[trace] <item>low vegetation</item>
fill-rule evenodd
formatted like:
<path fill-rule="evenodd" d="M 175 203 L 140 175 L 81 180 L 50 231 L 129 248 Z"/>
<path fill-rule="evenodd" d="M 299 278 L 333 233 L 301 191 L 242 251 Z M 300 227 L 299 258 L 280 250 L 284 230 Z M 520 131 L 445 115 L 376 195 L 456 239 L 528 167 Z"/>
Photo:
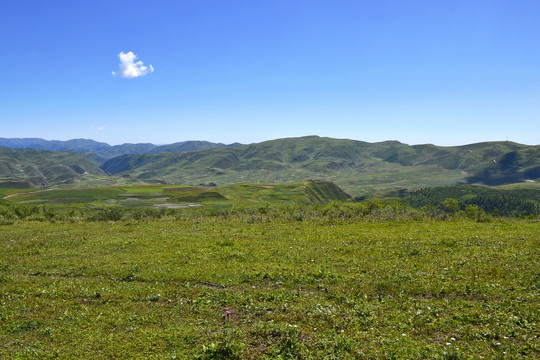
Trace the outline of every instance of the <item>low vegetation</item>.
<path fill-rule="evenodd" d="M 538 190 L 533 184 L 497 188 L 461 186 L 420 190 L 399 198 L 356 202 L 331 182 L 310 181 L 280 185 L 242 184 L 222 186 L 187 186 L 169 185 L 34 189 L 0 188 L 0 280 L 0 358 L 5 359 L 355 359 L 527 359 L 540 357 L 540 252 Z"/>
<path fill-rule="evenodd" d="M 476 206 L 486 213 L 494 215 L 513 216 L 517 216 L 540 215 L 540 191 L 538 187 L 506 188 L 495 188 L 483 186 L 446 186 L 419 190 L 413 192 L 405 197 L 406 202 L 416 208 L 434 206 L 438 206 L 449 212 L 454 212 L 460 210 L 464 210 L 469 206 Z"/>
<path fill-rule="evenodd" d="M 17 189 L 5 189 L 6 197 L 9 202 L 24 205 L 43 205 L 57 208 L 72 209 L 96 209 L 114 206 L 126 207 L 179 208 L 197 206 L 204 206 L 212 208 L 232 208 L 251 207 L 255 205 L 291 205 L 326 204 L 335 200 L 344 201 L 351 198 L 333 183 L 321 181 L 306 181 L 304 182 L 276 185 L 252 184 L 236 184 L 217 187 L 165 185 L 82 188 L 54 188 L 43 190 L 37 190 L 28 189 L 22 192 Z"/>
<path fill-rule="evenodd" d="M 351 358 L 388 359 L 537 358 L 540 354 L 539 328 L 540 300 L 539 219 L 479 218 L 459 209 L 450 216 L 441 208 L 436 211 L 401 206 L 394 201 L 356 203 L 335 202 L 325 205 L 272 207 L 265 206 L 203 211 L 114 207 L 87 213 L 76 210 L 63 211 L 41 206 L 4 205 L 0 233 L 0 358 L 11 359 L 135 358 L 142 359 L 338 359 Z"/>

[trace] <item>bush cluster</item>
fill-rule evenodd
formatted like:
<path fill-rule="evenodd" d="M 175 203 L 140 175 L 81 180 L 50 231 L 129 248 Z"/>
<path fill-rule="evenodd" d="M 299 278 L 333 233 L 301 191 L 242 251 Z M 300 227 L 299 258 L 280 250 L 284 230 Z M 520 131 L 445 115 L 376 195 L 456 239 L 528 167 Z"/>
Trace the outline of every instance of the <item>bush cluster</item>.
<path fill-rule="evenodd" d="M 53 222 L 57 220 L 64 220 L 68 218 L 72 218 L 76 216 L 75 211 L 72 210 L 68 211 L 61 211 L 52 207 L 44 206 L 27 206 L 10 203 L 6 205 L 0 205 L 0 224 L 9 224 L 16 220 L 48 221 Z"/>
<path fill-rule="evenodd" d="M 360 202 L 347 202 L 335 201 L 325 205 L 262 206 L 245 208 L 205 209 L 167 209 L 110 207 L 98 209 L 63 210 L 45 206 L 27 206 L 15 204 L 0 205 L 0 225 L 10 224 L 17 220 L 40 221 L 81 221 L 102 222 L 127 220 L 140 221 L 159 219 L 166 217 L 173 217 L 177 220 L 196 218 L 230 219 L 248 223 L 255 223 L 277 221 L 299 222 L 304 221 L 327 222 L 339 222 L 355 220 L 370 221 L 414 221 L 437 220 L 442 221 L 464 219 L 468 219 L 480 222 L 486 222 L 498 217 L 512 217 L 512 214 L 488 214 L 479 206 L 475 204 L 463 204 L 452 198 L 448 198 L 439 205 L 426 205 L 420 208 L 414 207 L 401 200 L 372 200 Z M 538 215 L 529 215 L 528 218 L 538 218 Z"/>
<path fill-rule="evenodd" d="M 501 190 L 479 186 L 457 185 L 459 186 L 450 186 L 422 189 L 415 191 L 404 197 L 405 201 L 410 205 L 416 208 L 432 205 L 440 206 L 446 211 L 455 212 L 459 210 L 467 212 L 467 207 L 471 205 L 476 206 L 484 212 L 491 215 L 498 216 L 516 217 L 527 216 L 536 216 L 540 215 L 540 191 L 529 189 Z"/>

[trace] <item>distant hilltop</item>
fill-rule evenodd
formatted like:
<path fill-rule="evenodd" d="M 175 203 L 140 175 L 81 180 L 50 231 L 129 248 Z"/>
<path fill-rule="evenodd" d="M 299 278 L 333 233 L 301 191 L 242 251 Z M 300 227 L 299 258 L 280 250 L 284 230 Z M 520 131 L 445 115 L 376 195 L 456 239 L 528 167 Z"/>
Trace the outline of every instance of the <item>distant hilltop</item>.
<path fill-rule="evenodd" d="M 79 186 L 125 183 L 197 184 L 214 182 L 219 185 L 238 183 L 284 183 L 317 179 L 334 182 L 348 193 L 356 197 L 398 194 L 416 189 L 461 184 L 500 185 L 518 183 L 540 183 L 540 146 L 530 146 L 507 141 L 485 142 L 460 146 L 444 147 L 428 144 L 411 146 L 397 141 L 369 142 L 313 136 L 285 138 L 246 145 L 236 143 L 228 145 L 203 141 L 189 141 L 159 146 L 151 144 L 128 144 L 113 146 L 91 140 L 48 141 L 40 139 L 0 139 L 0 167 L 0 180 L 11 186 L 19 180 L 35 186 L 46 186 L 64 184 Z"/>
<path fill-rule="evenodd" d="M 149 143 L 140 143 L 134 144 L 128 143 L 112 146 L 103 142 L 99 142 L 89 139 L 74 139 L 65 141 L 53 140 L 46 140 L 39 138 L 0 138 L 0 146 L 15 148 L 22 148 L 53 151 L 91 152 L 106 160 L 120 155 L 131 154 L 136 154 L 191 151 L 202 150 L 230 146 L 239 146 L 242 144 L 236 143 L 228 145 L 220 143 L 214 143 L 206 141 L 186 141 L 160 146 Z"/>

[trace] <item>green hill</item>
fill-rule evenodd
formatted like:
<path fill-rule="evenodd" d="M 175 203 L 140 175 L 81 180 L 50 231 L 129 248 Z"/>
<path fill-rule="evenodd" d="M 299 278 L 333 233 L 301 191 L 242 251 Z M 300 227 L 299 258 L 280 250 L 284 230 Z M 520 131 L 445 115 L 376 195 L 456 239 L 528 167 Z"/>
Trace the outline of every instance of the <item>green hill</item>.
<path fill-rule="evenodd" d="M 178 142 L 173 144 L 159 146 L 148 152 L 153 153 L 168 152 L 173 153 L 189 151 L 194 151 L 225 147 L 230 146 L 238 146 L 239 144 L 226 145 L 221 143 L 214 143 L 206 141 L 186 141 L 182 142 Z"/>
<path fill-rule="evenodd" d="M 481 167 L 493 160 L 508 152 L 514 151 L 530 147 L 528 146 L 510 142 L 486 142 L 454 147 L 443 147 L 430 144 L 418 145 L 411 146 L 395 142 L 388 142 L 386 146 L 375 154 L 385 161 L 397 163 L 406 166 L 426 165 L 435 164 L 446 169 L 455 169 L 472 170 L 476 167 Z"/>
<path fill-rule="evenodd" d="M 540 147 L 522 147 L 498 156 L 489 166 L 485 167 L 472 176 L 468 178 L 469 182 L 474 183 L 481 183 L 489 185 L 499 185 L 518 182 L 535 180 L 540 178 Z"/>
<path fill-rule="evenodd" d="M 0 182 L 5 184 L 10 183 L 14 184 L 19 182 L 19 185 L 2 186 L 5 187 L 24 186 L 30 184 L 34 186 L 47 186 L 57 184 L 68 184 L 73 183 L 75 179 L 90 175 L 101 176 L 107 175 L 96 165 L 87 159 L 81 154 L 65 152 L 49 151 L 26 149 L 16 149 L 4 147 L 0 147 L 0 178 Z"/>
<path fill-rule="evenodd" d="M 234 144 L 226 145 L 200 141 L 191 141 L 161 146 L 149 144 L 126 144 L 112 147 L 85 139 L 59 142 L 58 146 L 72 146 L 81 151 L 97 146 L 100 151 L 80 153 L 52 152 L 41 153 L 28 150 L 4 148 L 0 162 L 0 178 L 5 180 L 28 181 L 35 185 L 41 185 L 77 183 L 81 186 L 87 186 L 138 183 L 152 183 L 194 185 L 215 183 L 219 185 L 245 183 L 281 184 L 316 179 L 333 182 L 348 193 L 358 198 L 377 196 L 396 196 L 415 189 L 461 184 L 477 184 L 498 185 L 540 180 L 540 146 L 530 146 L 509 142 L 488 142 L 452 147 L 444 147 L 428 144 L 411 146 L 395 141 L 372 143 L 350 140 L 309 136 L 297 138 L 285 138 L 247 145 Z M 13 146 L 28 146 L 24 139 L 9 139 Z M 143 151 L 147 153 L 124 154 L 103 160 L 123 151 L 134 152 Z M 41 139 L 25 139 L 31 142 Z"/>
<path fill-rule="evenodd" d="M 187 153 L 126 155 L 106 161 L 101 167 L 107 173 L 135 177 L 141 180 L 159 179 L 168 183 L 205 183 L 211 181 L 221 184 L 247 182 L 268 182 L 283 183 L 315 178 L 334 182 L 351 194 L 358 197 L 375 193 L 397 193 L 405 189 L 410 189 L 466 183 L 489 183 L 489 176 L 494 177 L 501 176 L 502 183 L 540 179 L 540 157 L 535 155 L 540 147 L 522 145 L 510 142 L 488 142 L 455 147 L 442 147 L 428 144 L 411 146 L 394 141 L 375 143 L 308 136 L 309 137 L 278 139 L 250 145 L 213 149 Z M 493 164 L 513 152 L 523 154 L 516 166 L 522 166 L 515 176 L 500 175 L 503 170 L 509 172 L 515 168 L 492 169 Z"/>

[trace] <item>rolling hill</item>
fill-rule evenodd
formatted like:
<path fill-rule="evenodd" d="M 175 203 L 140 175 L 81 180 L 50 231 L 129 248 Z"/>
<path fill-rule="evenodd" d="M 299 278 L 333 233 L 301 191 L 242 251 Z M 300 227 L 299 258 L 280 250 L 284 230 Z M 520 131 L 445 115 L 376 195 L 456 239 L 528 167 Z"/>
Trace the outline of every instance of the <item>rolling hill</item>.
<path fill-rule="evenodd" d="M 6 179 L 26 180 L 36 184 L 45 179 L 44 184 L 59 184 L 68 183 L 81 174 L 75 170 L 77 165 L 86 172 L 104 179 L 112 175 L 127 182 L 197 185 L 213 182 L 219 185 L 239 183 L 286 183 L 317 179 L 334 182 L 346 192 L 356 197 L 397 195 L 413 189 L 460 184 L 479 184 L 496 185 L 540 180 L 540 146 L 531 146 L 508 142 L 488 142 L 452 147 L 443 147 L 429 144 L 412 146 L 395 141 L 372 143 L 350 140 L 309 136 L 305 137 L 277 139 L 249 145 L 233 144 L 229 146 L 201 141 L 184 142 L 157 147 L 151 144 L 131 144 L 133 152 L 144 149 L 145 153 L 124 154 L 104 160 L 102 156 L 106 149 L 111 157 L 114 147 L 106 147 L 96 152 L 86 153 L 64 153 L 59 157 L 53 152 L 41 155 L 44 161 L 34 162 L 35 153 L 22 151 L 18 154 L 14 149 L 10 156 L 19 155 L 13 160 L 4 160 L 0 169 L 0 177 Z M 80 142 L 77 148 L 81 151 L 94 143 L 90 142 Z M 16 162 L 20 164 L 17 172 L 9 167 Z M 101 170 L 97 168 L 96 163 L 100 163 Z M 125 150 L 130 144 L 123 144 Z M 68 165 L 64 159 L 70 158 Z M 74 139 L 70 144 L 78 143 Z M 19 141 L 16 145 L 25 145 Z"/>
<path fill-rule="evenodd" d="M 44 187 L 56 184 L 68 184 L 73 183 L 75 179 L 85 176 L 106 176 L 106 174 L 96 165 L 90 161 L 81 154 L 68 152 L 36 150 L 30 149 L 17 149 L 4 147 L 0 147 L 0 187 Z"/>
<path fill-rule="evenodd" d="M 260 182 L 291 182 L 309 179 L 321 179 L 335 182 L 346 191 L 356 196 L 378 192 L 392 192 L 409 189 L 466 183 L 490 183 L 495 178 L 499 184 L 539 179 L 540 146 L 530 146 L 507 142 L 489 142 L 453 147 L 443 147 L 432 145 L 417 145 L 411 146 L 394 141 L 374 143 L 309 136 L 309 137 L 280 139 L 242 146 L 181 153 L 125 155 L 108 160 L 100 167 L 108 173 L 145 180 L 157 179 L 169 183 L 202 183 L 212 181 L 219 183 Z"/>
<path fill-rule="evenodd" d="M 526 180 L 540 179 L 540 147 L 531 147 L 519 148 L 513 151 L 508 152 L 499 157 L 492 163 L 482 169 L 472 176 L 468 178 L 469 182 L 474 183 L 482 183 L 488 185 L 499 185 L 519 182 Z"/>

